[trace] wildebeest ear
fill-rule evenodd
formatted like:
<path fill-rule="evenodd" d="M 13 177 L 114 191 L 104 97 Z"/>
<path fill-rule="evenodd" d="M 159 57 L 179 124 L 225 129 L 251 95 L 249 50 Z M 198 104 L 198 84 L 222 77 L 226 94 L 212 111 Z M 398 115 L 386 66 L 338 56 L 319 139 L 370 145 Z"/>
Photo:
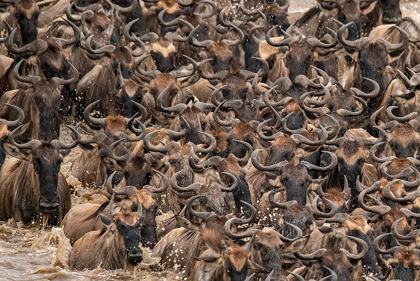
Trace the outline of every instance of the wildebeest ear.
<path fill-rule="evenodd" d="M 31 153 L 27 153 L 20 149 L 14 145 L 6 142 L 4 142 L 3 145 L 3 147 L 6 152 L 6 153 L 15 158 L 26 161 L 30 161 L 31 159 Z"/>
<path fill-rule="evenodd" d="M 192 258 L 195 259 L 199 261 L 210 263 L 213 263 L 217 261 L 220 257 L 221 256 L 210 256 L 206 257 L 196 257 Z"/>
<path fill-rule="evenodd" d="M 175 217 L 178 223 L 178 225 L 188 230 L 194 231 L 198 231 L 199 229 L 200 228 L 189 221 L 189 220 L 184 217 L 179 215 L 175 215 Z"/>
<path fill-rule="evenodd" d="M 112 221 L 107 217 L 101 213 L 99 216 L 100 216 L 102 222 L 106 225 L 110 225 Z"/>
<path fill-rule="evenodd" d="M 295 253 L 303 249 L 306 245 L 308 241 L 310 236 L 308 235 L 305 236 L 294 241 L 285 248 L 284 252 L 287 253 Z"/>

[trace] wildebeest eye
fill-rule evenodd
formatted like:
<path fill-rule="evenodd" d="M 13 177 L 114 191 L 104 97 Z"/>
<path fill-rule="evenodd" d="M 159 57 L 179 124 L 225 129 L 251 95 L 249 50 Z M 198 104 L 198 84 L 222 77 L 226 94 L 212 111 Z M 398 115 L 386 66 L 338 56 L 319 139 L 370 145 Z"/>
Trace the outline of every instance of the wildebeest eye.
<path fill-rule="evenodd" d="M 351 63 L 354 62 L 353 58 L 351 58 L 348 54 L 347 56 L 346 54 L 345 59 L 347 63 Z"/>

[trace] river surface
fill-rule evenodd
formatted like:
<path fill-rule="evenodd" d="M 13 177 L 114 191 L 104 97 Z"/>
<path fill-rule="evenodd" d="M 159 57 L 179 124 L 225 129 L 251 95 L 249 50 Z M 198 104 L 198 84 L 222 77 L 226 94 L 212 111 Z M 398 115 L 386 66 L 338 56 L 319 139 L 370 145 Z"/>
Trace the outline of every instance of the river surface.
<path fill-rule="evenodd" d="M 71 247 L 60 228 L 55 228 L 44 230 L 23 228 L 21 224 L 10 221 L 6 223 L 0 223 L 0 281 L 53 280 L 73 280 L 77 281 L 100 280 L 145 280 L 149 281 L 183 280 L 182 274 L 174 271 L 166 271 L 160 270 L 159 261 L 150 257 L 150 251 L 143 249 L 144 261 L 138 266 L 132 270 L 116 270 L 112 271 L 99 269 L 77 272 L 68 270 L 68 257 Z M 71 185 L 75 186 L 77 196 L 72 195 L 72 201 L 73 205 L 85 200 L 95 197 L 96 193 L 81 187 L 75 179 L 68 174 L 72 162 L 82 152 L 77 147 L 66 157 L 61 169 Z M 403 1 L 402 8 L 403 16 L 409 16 L 419 22 L 420 3 L 416 1 Z M 309 7 L 313 6 L 316 1 L 310 0 L 291 0 L 290 12 L 303 12 Z M 69 139 L 68 135 L 62 131 L 63 140 Z"/>

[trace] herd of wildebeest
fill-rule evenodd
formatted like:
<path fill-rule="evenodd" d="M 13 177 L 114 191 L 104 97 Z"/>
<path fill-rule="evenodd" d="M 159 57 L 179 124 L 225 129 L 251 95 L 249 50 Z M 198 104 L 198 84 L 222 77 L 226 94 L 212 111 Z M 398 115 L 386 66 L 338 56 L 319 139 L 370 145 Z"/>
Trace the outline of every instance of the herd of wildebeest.
<path fill-rule="evenodd" d="M 29 227 L 61 226 L 72 247 L 69 257 L 70 270 L 132 268 L 143 260 L 143 248 L 151 248 L 154 257 L 161 257 L 159 270 L 178 269 L 187 280 L 394 280 L 411 281 L 420 279 L 420 29 L 412 18 L 402 18 L 399 0 L 318 0 L 314 7 L 303 13 L 288 13 L 289 1 L 169 0 L 1 0 L 0 5 L 0 144 L 0 220 L 20 222 Z M 83 186 L 101 193 L 100 200 L 71 206 L 71 195 L 79 190 L 69 185 L 60 170 L 63 160 L 77 145 L 82 151 L 72 163 L 71 173 Z"/>

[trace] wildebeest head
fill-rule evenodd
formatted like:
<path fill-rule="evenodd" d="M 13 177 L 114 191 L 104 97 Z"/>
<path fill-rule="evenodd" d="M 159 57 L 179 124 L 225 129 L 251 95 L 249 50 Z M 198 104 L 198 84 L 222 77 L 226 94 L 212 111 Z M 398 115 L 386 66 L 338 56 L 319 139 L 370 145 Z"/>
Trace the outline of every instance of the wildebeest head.
<path fill-rule="evenodd" d="M 350 260 L 357 261 L 366 257 L 369 248 L 368 241 L 357 236 L 343 235 L 340 230 L 333 229 L 327 226 L 328 230 L 324 229 L 323 237 L 321 238 L 323 241 L 322 246 L 323 248 L 307 254 L 297 253 L 294 255 L 303 260 L 317 260 L 321 261 L 322 265 L 326 266 L 332 269 L 337 275 L 342 280 L 350 281 L 354 278 L 361 278 L 363 271 L 353 273 L 353 266 L 350 262 Z M 351 252 L 346 249 L 352 248 Z M 375 257 L 374 253 L 371 254 Z M 355 252 L 358 254 L 353 254 Z"/>
<path fill-rule="evenodd" d="M 282 271 L 282 254 L 287 253 L 293 253 L 302 249 L 305 245 L 309 236 L 303 237 L 302 239 L 302 232 L 296 225 L 285 223 L 289 226 L 297 233 L 293 235 L 293 238 L 288 238 L 271 228 L 255 229 L 250 228 L 240 233 L 233 233 L 231 229 L 232 224 L 247 224 L 251 219 L 242 219 L 235 217 L 228 220 L 225 224 L 225 231 L 227 236 L 233 239 L 240 239 L 248 237 L 252 237 L 248 243 L 252 256 L 252 261 L 261 266 L 267 271 L 270 272 L 274 271 L 272 277 L 279 278 L 275 280 L 283 280 L 284 277 Z"/>
<path fill-rule="evenodd" d="M 33 125 L 26 129 L 30 134 L 25 136 L 28 138 L 33 138 L 48 141 L 55 139 L 58 139 L 59 133 L 60 118 L 59 117 L 59 109 L 62 98 L 59 88 L 59 86 L 73 83 L 78 80 L 78 71 L 70 64 L 73 73 L 69 79 L 54 77 L 48 80 L 43 79 L 39 76 L 20 76 L 19 69 L 23 61 L 22 59 L 15 67 L 13 72 L 15 76 L 17 83 L 24 86 L 29 84 L 33 87 L 25 91 L 21 89 L 17 94 L 13 103 L 21 108 L 28 113 L 24 122 L 26 124 L 31 124 Z"/>
<path fill-rule="evenodd" d="M 115 172 L 108 177 L 106 184 L 107 190 L 111 199 L 114 198 L 113 205 L 113 209 L 119 210 L 122 213 L 128 213 L 138 211 L 137 198 L 139 199 L 142 207 L 143 208 L 144 220 L 141 226 L 141 243 L 145 246 L 153 248 L 157 241 L 156 232 L 156 219 L 157 205 L 148 189 L 156 190 L 149 186 L 146 186 L 140 190 L 136 189 L 136 187 L 127 185 L 127 186 L 115 188 L 112 187 L 112 182 Z M 168 182 L 166 176 L 164 180 L 167 184 Z M 167 185 L 163 188 L 166 189 Z"/>
<path fill-rule="evenodd" d="M 39 9 L 35 1 L 31 0 L 20 0 L 15 5 L 15 12 L 14 16 L 15 16 L 18 22 L 20 28 L 22 41 L 22 45 L 26 45 L 37 39 L 38 31 L 37 33 L 38 19 L 40 13 Z"/>
<path fill-rule="evenodd" d="M 360 71 L 362 76 L 373 80 L 379 84 L 381 94 L 386 88 L 390 80 L 387 71 L 387 66 L 389 66 L 388 55 L 390 53 L 404 50 L 407 46 L 408 42 L 408 36 L 406 31 L 396 26 L 395 28 L 402 34 L 402 41 L 394 44 L 382 39 L 375 42 L 370 42 L 369 38 L 365 37 L 352 41 L 344 39 L 344 33 L 351 24 L 351 22 L 342 26 L 337 33 L 339 41 L 341 42 L 348 52 L 352 53 L 355 51 L 359 51 L 359 63 Z M 362 82 L 360 89 L 365 92 L 371 92 L 375 86 L 366 80 Z"/>
<path fill-rule="evenodd" d="M 144 220 L 141 202 L 137 196 L 137 212 L 121 213 L 115 213 L 113 206 L 114 197 L 113 199 L 112 197 L 109 206 L 110 210 L 109 215 L 110 218 L 103 216 L 105 215 L 100 214 L 100 217 L 103 223 L 107 226 L 108 230 L 114 233 L 117 232 L 117 236 L 115 238 L 119 248 L 126 248 L 125 256 L 125 261 L 132 265 L 136 265 L 140 263 L 143 259 L 143 255 L 142 251 L 140 247 L 140 241 L 141 237 L 140 232 L 140 227 Z"/>
<path fill-rule="evenodd" d="M 57 192 L 60 168 L 64 157 L 69 151 L 69 149 L 74 148 L 80 140 L 80 136 L 74 128 L 68 126 L 76 136 L 76 140 L 69 144 L 65 144 L 56 139 L 49 142 L 42 142 L 36 139 L 22 144 L 15 143 L 14 135 L 22 128 L 22 124 L 10 133 L 8 139 L 8 143 L 4 143 L 3 146 L 7 153 L 14 157 L 28 162 L 32 164 L 35 173 L 37 177 L 37 182 L 31 184 L 39 187 L 39 205 L 41 213 L 51 213 L 57 210 L 60 204 Z"/>
<path fill-rule="evenodd" d="M 382 23 L 385 24 L 391 24 L 399 22 L 401 19 L 401 13 L 399 0 L 379 0 L 377 4 L 382 12 Z"/>
<path fill-rule="evenodd" d="M 379 243 L 384 237 L 392 235 L 390 233 L 385 233 L 375 238 L 374 243 L 375 250 L 378 254 L 387 255 L 392 257 L 387 259 L 387 263 L 390 267 L 391 271 L 390 278 L 402 280 L 415 280 L 419 278 L 420 257 L 420 253 L 419 249 L 402 246 L 400 242 L 408 242 L 406 241 L 399 241 L 398 245 L 394 246 L 390 248 L 383 249 L 379 247 Z"/>
<path fill-rule="evenodd" d="M 332 30 L 328 28 L 328 30 L 332 35 L 334 39 L 331 43 L 325 43 L 321 41 L 314 37 L 307 37 L 303 38 L 301 35 L 297 36 L 292 36 L 289 31 L 282 32 L 285 34 L 284 40 L 278 42 L 272 41 L 272 34 L 276 27 L 276 26 L 268 31 L 266 35 L 267 41 L 270 45 L 277 47 L 287 46 L 289 50 L 286 52 L 284 60 L 284 65 L 288 72 L 288 76 L 291 81 L 295 81 L 295 78 L 299 75 L 308 75 L 309 67 L 314 58 L 314 51 L 316 47 L 323 48 L 330 48 L 335 46 L 337 42 L 337 34 Z"/>

